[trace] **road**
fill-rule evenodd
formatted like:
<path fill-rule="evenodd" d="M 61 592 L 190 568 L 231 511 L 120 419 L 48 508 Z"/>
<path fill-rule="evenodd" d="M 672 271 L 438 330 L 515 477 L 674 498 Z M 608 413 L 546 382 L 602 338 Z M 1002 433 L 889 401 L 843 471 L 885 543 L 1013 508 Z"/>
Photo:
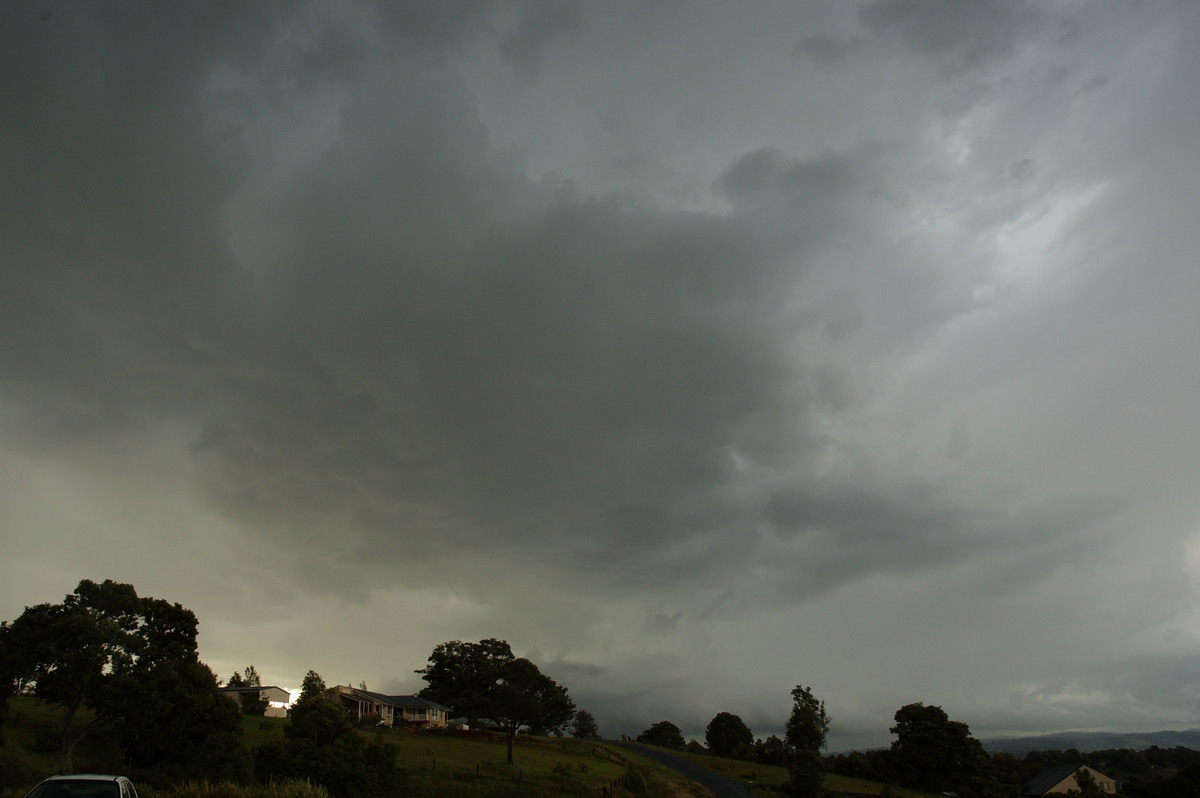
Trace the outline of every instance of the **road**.
<path fill-rule="evenodd" d="M 629 750 L 673 769 L 682 775 L 711 791 L 716 798 L 754 798 L 747 785 L 726 779 L 706 769 L 687 760 L 658 749 L 629 742 L 605 740 L 605 744 Z"/>

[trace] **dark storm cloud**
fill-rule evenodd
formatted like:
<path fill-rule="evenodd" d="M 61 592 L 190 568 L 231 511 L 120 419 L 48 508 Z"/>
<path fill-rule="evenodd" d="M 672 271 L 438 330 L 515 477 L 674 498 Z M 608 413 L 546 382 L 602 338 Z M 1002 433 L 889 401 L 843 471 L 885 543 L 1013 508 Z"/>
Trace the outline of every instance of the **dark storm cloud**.
<path fill-rule="evenodd" d="M 199 424 L 194 450 L 208 463 L 213 498 L 277 542 L 320 550 L 332 534 L 347 561 L 365 564 L 441 537 L 449 550 L 552 546 L 602 535 L 645 542 L 686 537 L 702 520 L 703 497 L 727 475 L 731 447 L 767 457 L 784 442 L 763 432 L 784 410 L 776 395 L 789 377 L 770 339 L 778 253 L 763 250 L 747 224 L 692 214 L 652 214 L 616 203 L 554 198 L 490 158 L 486 130 L 455 73 L 410 62 L 403 83 L 373 82 L 343 97 L 335 141 L 288 185 L 274 213 L 287 244 L 272 262 L 238 272 L 220 242 L 218 209 L 231 188 L 230 158 L 203 128 L 203 76 L 224 54 L 197 46 L 160 65 L 162 88 L 89 114 L 88 97 L 62 97 L 61 112 L 110 145 L 24 162 L 30 192 L 48 193 L 58 166 L 62 183 L 44 205 L 86 204 L 88 214 L 69 214 L 58 229 L 26 228 L 32 260 L 14 273 L 44 304 L 10 293 L 22 315 L 11 313 L 9 374 L 32 396 L 51 394 L 36 413 L 128 416 L 181 414 Z M 134 48 L 154 34 L 106 20 L 116 46 Z M 65 125 L 53 125 L 37 139 L 63 142 Z M 530 206 L 515 220 L 495 216 L 513 204 Z M 117 187 L 119 202 L 87 195 Z M 60 416 L 46 424 L 67 431 Z"/>
<path fill-rule="evenodd" d="M 656 217 L 612 203 L 564 201 L 503 232 L 486 228 L 471 233 L 469 210 L 459 216 L 459 236 L 478 238 L 473 245 L 429 243 L 377 253 L 369 248 L 396 232 L 371 228 L 377 207 L 439 203 L 425 185 L 454 186 L 456 174 L 424 166 L 430 173 L 395 181 L 397 191 L 358 200 L 329 173 L 306 195 L 355 221 L 331 226 L 315 221 L 296 233 L 297 250 L 288 258 L 287 283 L 269 314 L 280 323 L 271 334 L 309 353 L 295 377 L 322 365 L 329 370 L 326 386 L 296 390 L 294 416 L 274 397 L 265 405 L 239 408 L 249 416 L 226 441 L 228 462 L 244 462 L 241 447 L 255 448 L 253 431 L 293 421 L 296 441 L 327 422 L 320 406 L 356 386 L 364 395 L 337 437 L 353 447 L 366 438 L 377 442 L 344 459 L 351 474 L 329 470 L 333 463 L 292 452 L 287 470 L 325 474 L 331 485 L 364 485 L 359 469 L 373 469 L 369 452 L 380 452 L 380 474 L 390 487 L 378 494 L 382 515 L 363 556 L 446 530 L 426 527 L 410 513 L 403 498 L 410 495 L 447 507 L 460 528 L 489 530 L 480 545 L 554 545 L 554 539 L 602 534 L 648 542 L 684 534 L 693 520 L 674 506 L 704 495 L 726 476 L 733 445 L 769 455 L 782 441 L 763 438 L 754 426 L 784 412 L 775 395 L 788 378 L 780 355 L 770 343 L 773 265 L 742 224 L 686 215 Z M 293 497 L 262 494 L 265 515 L 287 514 Z M 380 169 L 363 141 L 353 148 Z M 337 176 L 354 175 L 353 165 L 338 162 Z M 413 119 L 429 120 L 431 110 L 417 107 Z M 452 161 L 481 169 L 468 155 Z M 440 200 L 463 209 L 455 196 Z"/>
<path fill-rule="evenodd" d="M 968 3 L 959 3 L 952 0 L 874 0 L 861 9 L 861 18 L 870 29 L 883 35 L 893 35 L 915 51 L 946 59 L 962 66 L 974 67 L 987 60 L 1010 55 L 1026 32 L 1043 22 L 1035 4 L 1022 1 L 990 0 Z"/>
<path fill-rule="evenodd" d="M 66 164 L 72 194 L 120 186 L 121 202 L 86 201 L 122 217 L 70 218 L 52 242 L 80 224 L 73 238 L 108 238 L 98 251 L 69 255 L 42 244 L 26 280 L 43 291 L 44 312 L 23 298 L 19 308 L 38 317 L 12 334 L 57 350 L 28 353 L 27 363 L 55 364 L 52 385 L 29 374 L 26 390 L 52 393 L 41 414 L 69 395 L 99 417 L 180 414 L 198 427 L 194 440 L 213 499 L 267 540 L 320 555 L 331 535 L 340 541 L 335 560 L 366 567 L 393 553 L 417 551 L 436 559 L 466 547 L 482 556 L 501 549 L 564 551 L 557 564 L 607 562 L 632 584 L 652 584 L 663 565 L 701 581 L 718 551 L 741 562 L 755 558 L 754 522 L 721 495 L 737 479 L 735 459 L 783 466 L 809 446 L 805 404 L 830 395 L 820 370 L 798 380 L 781 345 L 792 322 L 780 310 L 796 278 L 796 253 L 815 251 L 862 185 L 853 160 L 836 156 L 791 163 L 779 151 L 759 150 L 733 162 L 717 185 L 744 213 L 727 219 L 703 213 L 654 213 L 616 201 L 575 199 L 554 185 L 534 185 L 493 153 L 469 92 L 454 70 L 397 55 L 374 55 L 342 34 L 338 46 L 361 48 L 326 75 L 342 82 L 336 130 L 261 213 L 285 245 L 271 260 L 238 270 L 220 240 L 219 208 L 233 187 L 232 169 L 251 140 L 204 129 L 205 74 L 221 63 L 248 76 L 259 73 L 240 51 L 196 41 L 162 65 L 161 86 L 78 121 L 93 134 L 121 140 L 116 151 Z M 447 17 L 414 33 L 439 45 L 457 41 Z M 109 33 L 135 52 L 144 36 L 135 27 Z M 88 114 L 87 98 L 63 98 L 63 113 Z M 299 49 L 314 54 L 333 40 L 320 33 Z M 401 82 L 371 78 L 396 65 L 406 72 Z M 38 330 L 56 312 L 55 340 Z M 95 334 L 72 328 L 92 315 Z M 317 583 L 338 578 L 315 566 Z"/>
<path fill-rule="evenodd" d="M 842 63 L 849 57 L 862 49 L 866 44 L 866 39 L 861 37 L 834 37 L 827 34 L 819 34 L 803 38 L 794 46 L 793 51 L 797 56 L 804 56 L 810 58 L 819 63 L 836 64 Z"/>
<path fill-rule="evenodd" d="M 430 571 L 424 560 L 454 557 L 464 568 L 499 551 L 549 552 L 556 567 L 576 571 L 604 562 L 620 582 L 650 586 L 664 569 L 689 582 L 771 551 L 820 565 L 773 576 L 807 594 L 888 566 L 919 568 L 966 555 L 955 534 L 969 512 L 961 509 L 938 521 L 939 498 L 925 488 L 920 511 L 866 487 L 855 496 L 727 497 L 741 481 L 737 462 L 798 471 L 823 446 L 807 427 L 808 407 L 835 412 L 855 395 L 828 367 L 796 371 L 784 346 L 798 322 L 782 310 L 809 260 L 865 222 L 861 210 L 886 192 L 885 180 L 870 170 L 879 153 L 829 154 L 798 162 L 769 147 L 736 158 L 716 183 L 738 214 L 656 213 L 615 200 L 576 199 L 563 185 L 533 183 L 493 151 L 470 92 L 454 68 L 407 53 L 374 53 L 368 42 L 331 23 L 291 46 L 335 86 L 336 123 L 311 157 L 255 212 L 283 245 L 271 258 L 238 270 L 220 243 L 218 209 L 233 187 L 231 168 L 255 135 L 204 131 L 205 72 L 221 64 L 255 80 L 274 80 L 224 45 L 184 47 L 163 69 L 161 89 L 107 107 L 108 117 L 85 119 L 92 134 L 135 128 L 126 156 L 85 160 L 95 179 L 71 178 L 75 191 L 119 185 L 130 197 L 107 205 L 127 216 L 90 220 L 109 237 L 126 237 L 89 260 L 81 296 L 91 301 L 99 336 L 76 332 L 59 353 L 93 366 L 55 371 L 78 383 L 53 390 L 103 404 L 91 413 L 183 413 L 197 428 L 194 440 L 213 500 L 265 540 L 313 554 L 312 581 L 345 589 L 325 550 L 333 536 L 340 565 L 368 568 L 396 555 L 413 580 Z M 384 16 L 423 46 L 456 47 L 473 26 L 473 16 L 397 8 Z M 68 291 L 46 291 L 47 301 L 74 320 Z M 789 541 L 773 550 L 756 527 Z M 71 98 L 71 114 L 86 113 L 86 98 Z M 340 56 L 324 60 L 317 54 L 336 44 Z M 176 127 L 146 126 L 157 115 Z M 38 284 L 56 271 L 34 268 Z M 541 18 L 530 9 L 517 29 Z"/>
<path fill-rule="evenodd" d="M 5 178 L 7 251 L 2 311 L 6 388 L 52 427 L 78 430 L 73 421 L 94 418 L 114 421 L 190 402 L 192 372 L 203 369 L 221 343 L 227 307 L 240 311 L 243 288 L 227 254 L 219 224 L 222 204 L 236 179 L 235 164 L 218 139 L 206 134 L 201 89 L 213 56 L 237 62 L 251 57 L 255 39 L 270 31 L 270 23 L 255 8 L 233 3 L 222 14 L 183 5 L 150 16 L 139 3 L 86 7 L 50 4 L 45 15 L 21 13 L 22 5 L 7 8 L 2 84 L 8 113 L 22 124 L 4 126 Z M 237 32 L 226 36 L 225 23 Z"/>
<path fill-rule="evenodd" d="M 569 4 L 556 3 L 551 0 L 540 0 L 527 4 L 519 13 L 514 28 L 500 39 L 499 45 L 501 56 L 517 70 L 535 73 L 541 66 L 545 47 L 558 39 L 570 36 L 578 32 L 581 24 L 579 9 Z"/>
<path fill-rule="evenodd" d="M 428 47 L 435 51 L 441 51 L 459 46 L 473 34 L 486 30 L 499 5 L 493 0 L 451 0 L 447 2 L 429 3 L 418 0 L 400 0 L 396 2 L 368 3 L 362 11 L 376 15 L 381 20 L 388 35 L 401 44 L 414 44 L 420 47 Z"/>

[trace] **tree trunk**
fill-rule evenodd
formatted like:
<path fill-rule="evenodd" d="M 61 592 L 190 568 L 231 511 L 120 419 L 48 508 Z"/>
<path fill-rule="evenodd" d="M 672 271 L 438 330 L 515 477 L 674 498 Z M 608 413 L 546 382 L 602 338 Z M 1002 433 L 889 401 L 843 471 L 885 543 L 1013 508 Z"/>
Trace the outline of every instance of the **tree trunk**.
<path fill-rule="evenodd" d="M 61 744 L 60 773 L 66 775 L 73 774 L 72 752 L 77 740 L 71 733 L 75 713 L 73 709 L 64 711 L 61 723 Z"/>
<path fill-rule="evenodd" d="M 77 707 L 68 710 L 64 709 L 61 728 L 62 734 L 62 743 L 60 763 L 60 774 L 67 775 L 74 775 L 73 758 L 73 750 L 89 733 L 97 725 L 94 721 L 85 725 L 78 734 L 73 733 L 74 720 L 77 713 Z"/>

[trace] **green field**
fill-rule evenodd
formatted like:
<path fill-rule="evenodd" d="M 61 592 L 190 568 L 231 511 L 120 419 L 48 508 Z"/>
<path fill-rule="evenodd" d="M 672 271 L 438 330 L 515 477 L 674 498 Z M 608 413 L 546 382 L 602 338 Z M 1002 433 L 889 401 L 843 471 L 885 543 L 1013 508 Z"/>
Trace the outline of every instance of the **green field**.
<path fill-rule="evenodd" d="M 677 755 L 731 780 L 749 784 L 755 793 L 764 797 L 781 796 L 780 788 L 788 780 L 787 768 L 743 761 L 675 751 Z M 834 774 L 827 774 L 824 781 L 824 789 L 835 796 L 881 795 L 888 788 L 883 783 L 845 777 Z M 898 798 L 944 798 L 938 794 L 892 786 L 889 793 Z"/>
<path fill-rule="evenodd" d="M 514 750 L 515 765 L 506 765 L 506 744 L 502 734 L 485 734 L 478 740 L 437 733 L 419 734 L 406 730 L 381 729 L 356 731 L 369 739 L 396 747 L 398 780 L 405 796 L 602 795 L 625 775 L 629 766 L 622 756 L 598 744 L 567 738 L 519 737 Z M 22 787 L 0 791 L 0 798 L 19 798 L 29 786 L 58 771 L 59 755 L 55 742 L 56 714 L 34 698 L 14 697 L 7 722 L 2 728 L 5 743 L 0 749 L 0 773 L 28 773 Z M 181 791 L 151 790 L 155 775 L 128 769 L 112 737 L 101 730 L 77 746 L 74 756 L 75 772 L 108 772 L 129 774 L 148 798 L 185 795 Z M 243 720 L 243 741 L 250 748 L 282 739 L 286 720 L 245 716 Z M 225 789 L 219 795 L 233 798 L 259 793 Z M 662 780 L 650 773 L 650 781 Z M 187 795 L 197 794 L 195 787 Z"/>
<path fill-rule="evenodd" d="M 621 788 L 623 777 L 647 785 L 643 794 L 652 798 L 703 798 L 707 793 L 675 773 L 622 749 L 609 749 L 602 744 L 568 738 L 519 736 L 514 752 L 515 765 L 505 765 L 506 747 L 503 734 L 483 735 L 478 739 L 435 733 L 415 733 L 408 730 L 372 729 L 355 732 L 396 748 L 400 793 L 406 797 L 489 798 L 493 796 L 559 796 L 566 795 L 619 796 L 631 793 Z M 2 728 L 4 745 L 0 747 L 0 777 L 13 787 L 0 791 L 0 798 L 20 798 L 34 783 L 58 771 L 56 714 L 35 698 L 14 697 L 7 722 Z M 153 788 L 155 774 L 129 771 L 112 737 L 101 730 L 79 744 L 74 755 L 75 771 L 123 773 L 133 778 L 144 798 L 323 798 L 323 790 L 306 785 L 277 785 L 273 788 L 197 785 Z M 711 757 L 682 754 L 689 759 L 728 778 L 756 785 L 755 792 L 763 796 L 776 796 L 787 775 L 784 768 Z M 284 719 L 244 716 L 243 741 L 250 748 L 283 739 Z M 879 795 L 885 785 L 830 775 L 825 786 L 836 795 Z M 893 788 L 892 795 L 917 797 L 929 794 Z"/>

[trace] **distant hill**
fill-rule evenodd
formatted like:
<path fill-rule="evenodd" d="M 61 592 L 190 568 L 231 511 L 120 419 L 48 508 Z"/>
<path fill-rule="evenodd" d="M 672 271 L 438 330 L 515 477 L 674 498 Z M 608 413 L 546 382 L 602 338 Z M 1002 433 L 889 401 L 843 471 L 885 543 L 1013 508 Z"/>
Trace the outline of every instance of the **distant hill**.
<path fill-rule="evenodd" d="M 1099 750 L 1126 748 L 1136 750 L 1144 750 L 1152 746 L 1164 748 L 1184 747 L 1200 751 L 1200 729 L 1190 729 L 1185 731 L 1162 731 L 1142 733 L 1095 732 L 1067 732 L 1027 737 L 999 738 L 980 740 L 984 747 L 989 753 L 1005 752 L 1020 756 L 1035 750 L 1060 750 L 1075 749 L 1083 753 Z"/>

